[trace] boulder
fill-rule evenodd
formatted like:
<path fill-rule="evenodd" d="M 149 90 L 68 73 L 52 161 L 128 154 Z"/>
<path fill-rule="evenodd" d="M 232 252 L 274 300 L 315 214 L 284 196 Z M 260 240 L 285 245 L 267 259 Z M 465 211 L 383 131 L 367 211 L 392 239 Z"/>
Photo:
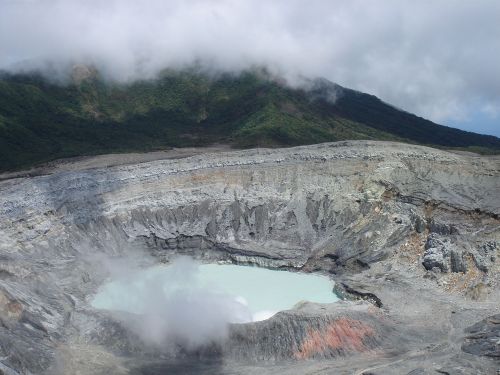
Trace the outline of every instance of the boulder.
<path fill-rule="evenodd" d="M 431 233 L 428 237 L 424 246 L 425 250 L 423 257 L 422 263 L 427 270 L 431 270 L 434 268 L 438 268 L 442 272 L 448 272 L 450 268 L 450 256 L 452 247 L 450 243 L 446 240 L 441 240 L 436 233 Z"/>
<path fill-rule="evenodd" d="M 431 233 L 428 237 L 425 244 L 425 250 L 427 250 L 431 248 L 438 248 L 444 246 L 444 242 L 438 238 L 440 237 L 435 233 Z"/>
<path fill-rule="evenodd" d="M 448 260 L 445 256 L 443 252 L 444 247 L 437 248 L 430 248 L 425 251 L 422 263 L 427 270 L 431 270 L 434 268 L 439 268 L 443 272 L 447 272 L 449 268 L 448 267 Z"/>
<path fill-rule="evenodd" d="M 465 261 L 463 251 L 459 249 L 447 239 L 440 238 L 437 233 L 431 233 L 428 237 L 424 246 L 425 250 L 422 261 L 423 266 L 428 270 L 438 269 L 442 272 L 467 272 L 467 265 Z"/>

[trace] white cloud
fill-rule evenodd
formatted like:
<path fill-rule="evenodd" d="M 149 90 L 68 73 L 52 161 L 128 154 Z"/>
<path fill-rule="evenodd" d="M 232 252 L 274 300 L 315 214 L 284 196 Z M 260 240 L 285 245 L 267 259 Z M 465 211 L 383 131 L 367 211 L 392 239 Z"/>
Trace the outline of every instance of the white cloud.
<path fill-rule="evenodd" d="M 500 109 L 500 21 L 500 2 L 493 0 L 463 1 L 450 0 L 430 1 L 388 0 L 384 1 L 296 0 L 261 1 L 257 0 L 195 0 L 191 1 L 173 0 L 106 0 L 0 0 L 0 67 L 14 69 L 22 61 L 37 65 L 45 61 L 54 61 L 59 69 L 66 64 L 76 62 L 93 63 L 112 77 L 122 79 L 153 76 L 164 67 L 177 67 L 200 60 L 221 69 L 238 70 L 254 65 L 265 65 L 289 78 L 300 76 L 322 76 L 345 86 L 372 93 L 397 106 L 435 120 L 449 122 L 467 117 L 471 103 L 485 103 L 495 111 Z"/>

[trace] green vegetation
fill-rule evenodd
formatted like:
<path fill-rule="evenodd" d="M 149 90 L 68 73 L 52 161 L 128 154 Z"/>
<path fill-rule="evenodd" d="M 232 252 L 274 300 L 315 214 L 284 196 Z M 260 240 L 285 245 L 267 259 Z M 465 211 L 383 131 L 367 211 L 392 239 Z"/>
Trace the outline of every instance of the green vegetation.
<path fill-rule="evenodd" d="M 0 75 L 0 170 L 16 169 L 59 158 L 103 153 L 152 150 L 170 147 L 199 146 L 215 143 L 227 143 L 237 147 L 297 145 L 351 139 L 367 139 L 392 140 L 491 153 L 500 153 L 500 138 L 476 134 L 438 125 L 388 105 L 373 96 L 346 89 L 323 80 L 314 82 L 308 90 L 288 88 L 260 72 L 246 72 L 239 75 L 225 74 L 211 77 L 191 69 L 183 72 L 167 71 L 155 80 L 121 84 L 106 82 L 96 74 L 75 83 L 63 85 L 49 82 L 38 75 Z M 336 101 L 328 100 L 332 97 L 337 97 Z"/>

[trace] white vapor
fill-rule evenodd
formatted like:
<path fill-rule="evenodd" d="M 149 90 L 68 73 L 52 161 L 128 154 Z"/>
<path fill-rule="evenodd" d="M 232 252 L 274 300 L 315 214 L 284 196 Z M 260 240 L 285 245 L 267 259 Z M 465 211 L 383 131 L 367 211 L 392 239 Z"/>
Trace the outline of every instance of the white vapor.
<path fill-rule="evenodd" d="M 453 0 L 387 0 L 383 1 L 365 0 L 278 0 L 270 1 L 248 0 L 148 0 L 0 0 L 0 68 L 14 70 L 28 66 L 39 67 L 48 62 L 54 64 L 52 68 L 60 72 L 73 63 L 92 63 L 110 77 L 121 80 L 152 77 L 165 67 L 181 67 L 198 61 L 221 70 L 237 71 L 256 65 L 266 65 L 272 72 L 289 78 L 321 76 L 345 86 L 375 94 L 390 103 L 437 121 L 465 120 L 472 112 L 488 108 L 487 116 L 497 116 L 500 109 L 500 21 L 500 2 L 496 0 L 461 1 Z"/>
<path fill-rule="evenodd" d="M 111 282 L 103 286 L 92 302 L 93 307 L 132 312 L 139 315 L 123 322 L 141 337 L 145 343 L 166 347 L 178 344 L 188 349 L 195 349 L 201 345 L 222 340 L 227 336 L 229 323 L 240 323 L 252 321 L 252 315 L 247 305 L 233 296 L 215 291 L 201 285 L 198 279 L 198 264 L 189 257 L 179 257 L 167 268 L 162 267 L 146 270 L 136 269 L 136 259 L 124 257 L 119 260 L 104 260 L 105 265 L 111 275 Z"/>

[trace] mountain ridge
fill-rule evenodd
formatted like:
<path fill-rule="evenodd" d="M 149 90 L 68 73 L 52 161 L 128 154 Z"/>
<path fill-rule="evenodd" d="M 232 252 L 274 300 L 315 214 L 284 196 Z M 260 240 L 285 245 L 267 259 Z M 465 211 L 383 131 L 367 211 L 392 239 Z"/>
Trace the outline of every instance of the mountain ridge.
<path fill-rule="evenodd" d="M 440 125 L 396 108 L 372 95 L 342 87 L 325 79 L 312 80 L 305 87 L 293 88 L 269 75 L 265 70 L 210 75 L 194 68 L 181 71 L 166 70 L 156 79 L 120 83 L 105 81 L 95 69 L 81 66 L 74 70 L 73 81 L 65 84 L 51 82 L 37 74 L 0 74 L 0 170 L 13 170 L 60 158 L 116 152 L 149 151 L 172 147 L 203 146 L 218 143 L 228 144 L 236 148 L 293 146 L 344 140 L 386 140 L 420 144 L 441 148 L 453 148 L 485 153 L 500 153 L 500 138 L 468 132 Z"/>

